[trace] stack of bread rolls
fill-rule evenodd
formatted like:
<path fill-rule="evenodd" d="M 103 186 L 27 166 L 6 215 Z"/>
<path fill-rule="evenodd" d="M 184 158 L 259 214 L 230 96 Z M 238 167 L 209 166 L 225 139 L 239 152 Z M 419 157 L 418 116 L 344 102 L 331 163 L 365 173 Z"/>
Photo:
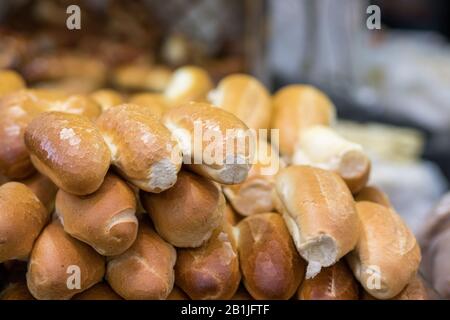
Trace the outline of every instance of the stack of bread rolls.
<path fill-rule="evenodd" d="M 204 69 L 188 65 L 171 72 L 161 93 L 143 92 L 130 96 L 111 89 L 103 89 L 87 95 L 74 95 L 48 90 L 27 88 L 20 75 L 7 71 L 0 71 L 0 273 L 6 282 L 0 299 L 68 299 L 85 300 L 158 299 L 164 300 L 211 299 L 424 299 L 428 297 L 423 282 L 417 274 L 421 256 L 416 239 L 392 207 L 387 196 L 375 187 L 367 186 L 371 164 L 362 147 L 341 137 L 334 131 L 335 107 L 325 94 L 310 86 L 290 85 L 272 95 L 256 78 L 241 74 L 227 76 L 215 86 Z M 205 151 L 213 147 L 213 160 L 205 158 Z M 199 141 L 198 130 L 210 136 Z"/>

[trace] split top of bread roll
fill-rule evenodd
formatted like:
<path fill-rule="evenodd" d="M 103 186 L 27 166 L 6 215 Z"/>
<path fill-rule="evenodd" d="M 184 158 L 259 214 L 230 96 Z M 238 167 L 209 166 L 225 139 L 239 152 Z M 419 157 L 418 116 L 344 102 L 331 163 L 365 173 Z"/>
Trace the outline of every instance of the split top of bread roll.
<path fill-rule="evenodd" d="M 332 265 L 355 247 L 359 236 L 360 226 L 352 195 L 343 180 L 333 172 L 307 166 L 290 166 L 279 171 L 276 180 L 276 189 L 275 198 L 279 212 L 281 211 L 299 253 L 308 263 L 306 278 L 312 278 L 320 272 L 321 267 L 327 267 Z"/>
<path fill-rule="evenodd" d="M 246 288 L 253 298 L 258 299 L 288 299 L 293 296 L 304 277 L 305 264 L 297 252 L 282 217 L 278 214 L 274 213 L 264 213 L 245 218 L 237 225 L 238 243 L 240 262 L 243 278 L 243 282 Z"/>
<path fill-rule="evenodd" d="M 255 150 L 255 137 L 244 123 L 231 113 L 206 103 L 191 102 L 168 110 L 163 117 L 163 122 L 177 140 L 182 150 L 184 163 L 189 165 L 190 169 L 204 176 L 224 184 L 236 184 L 244 181 L 250 169 Z"/>
<path fill-rule="evenodd" d="M 105 273 L 105 262 L 103 257 L 98 254 L 89 246 L 71 237 L 66 233 L 58 220 L 53 220 L 43 231 L 40 235 L 35 244 L 30 258 L 27 275 L 27 282 L 29 290 L 36 299 L 43 300 L 52 299 L 65 300 L 69 299 L 74 295 L 87 289 L 101 281 Z"/>
<path fill-rule="evenodd" d="M 332 129 L 328 127 L 317 125 L 304 130 L 298 141 L 292 161 L 293 164 L 305 165 L 309 165 L 336 172 L 342 177 L 349 187 L 352 193 L 357 193 L 365 186 L 368 180 L 370 172 L 370 161 L 360 145 L 349 141 L 340 136 Z"/>
<path fill-rule="evenodd" d="M 177 262 L 175 266 L 175 278 L 176 284 L 186 292 L 191 299 L 199 300 L 214 299 L 230 299 L 236 291 L 239 285 L 241 277 L 239 269 L 239 264 L 236 240 L 234 238 L 232 227 L 227 223 L 223 221 L 223 225 L 217 228 L 207 242 L 198 248 L 180 249 L 177 252 Z"/>
<path fill-rule="evenodd" d="M 206 101 L 207 95 L 213 86 L 212 82 L 207 72 L 201 68 L 193 66 L 184 66 L 174 71 L 164 92 L 164 95 L 171 106 L 175 106 L 192 101 Z"/>
<path fill-rule="evenodd" d="M 177 178 L 177 174 L 181 167 L 182 158 L 178 144 L 171 136 L 170 132 L 154 117 L 151 111 L 142 106 L 130 104 L 124 104 L 107 110 L 97 119 L 97 124 L 111 152 L 112 162 L 122 176 L 139 188 L 149 192 L 160 192 L 173 186 Z"/>
<path fill-rule="evenodd" d="M 363 201 L 356 204 L 356 206 L 361 223 L 361 233 L 355 250 L 347 256 L 347 260 L 355 276 L 367 292 L 379 299 L 388 299 L 393 297 L 399 293 L 412 279 L 415 275 L 418 269 L 421 257 L 419 246 L 413 234 L 394 210 L 375 203 Z"/>
<path fill-rule="evenodd" d="M 208 98 L 211 103 L 233 114 L 243 121 L 249 128 L 256 129 L 268 129 L 270 125 L 272 103 L 269 93 L 262 83 L 255 78 L 245 74 L 232 74 L 222 79 L 214 90 L 209 93 Z"/>
<path fill-rule="evenodd" d="M 24 80 L 17 72 L 10 70 L 0 70 L 0 96 L 19 90 L 25 88 L 26 85 Z"/>
<path fill-rule="evenodd" d="M 25 132 L 25 143 L 31 155 L 31 159 L 36 169 L 48 177 L 60 188 L 72 194 L 81 195 L 89 194 L 97 190 L 102 183 L 110 164 L 110 152 L 99 131 L 90 120 L 82 116 L 56 112 L 47 112 L 38 116 L 30 123 Z"/>
<path fill-rule="evenodd" d="M 72 195 L 59 189 L 56 200 L 56 211 L 63 225 L 65 231 L 74 237 L 90 245 L 99 253 L 103 255 L 109 256 L 121 254 L 131 246 L 136 238 L 138 227 L 138 221 L 135 215 L 136 211 L 136 200 L 134 192 L 126 183 L 116 176 L 112 174 L 108 174 L 100 188 L 95 192 L 86 196 L 81 196 Z"/>
<path fill-rule="evenodd" d="M 174 267 L 176 260 L 176 252 L 174 248 L 166 242 L 147 224 L 145 220 L 141 220 L 139 224 L 139 229 L 137 238 L 133 245 L 126 251 L 120 255 L 113 257 L 108 261 L 106 279 L 115 292 L 127 300 L 151 300 L 166 299 L 172 290 L 174 283 Z"/>
<path fill-rule="evenodd" d="M 297 294 L 299 300 L 359 300 L 359 286 L 351 271 L 342 259 L 335 264 L 329 267 L 323 268 L 318 275 L 311 279 L 306 279 L 301 285 Z"/>
<path fill-rule="evenodd" d="M 34 242 L 47 222 L 49 217 L 49 213 L 31 189 L 20 183 L 14 182 L 8 182 L 0 187 L 0 263 L 11 259 L 26 260 L 31 252 Z"/>
<path fill-rule="evenodd" d="M 171 188 L 161 193 L 156 194 L 141 192 L 141 201 L 143 206 L 149 214 L 159 234 L 167 241 L 173 245 L 179 247 L 197 247 L 201 245 L 211 237 L 213 230 L 219 226 L 222 220 L 225 207 L 225 199 L 219 187 L 213 182 L 205 178 L 186 171 L 180 171 L 176 184 Z"/>
<path fill-rule="evenodd" d="M 294 149 L 304 129 L 316 125 L 329 125 L 334 122 L 336 113 L 334 105 L 324 93 L 314 87 L 306 85 L 289 85 L 277 91 L 273 97 L 273 105 L 272 128 L 276 128 L 280 130 L 280 142 L 279 149 L 282 155 L 290 157 L 294 154 Z"/>

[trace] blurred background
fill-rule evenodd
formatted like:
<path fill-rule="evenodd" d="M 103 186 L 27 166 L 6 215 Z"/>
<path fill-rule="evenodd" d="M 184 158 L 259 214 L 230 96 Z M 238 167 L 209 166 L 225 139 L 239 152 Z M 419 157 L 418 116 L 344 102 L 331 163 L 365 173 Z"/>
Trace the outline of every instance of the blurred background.
<path fill-rule="evenodd" d="M 19 71 L 31 86 L 55 87 L 74 92 L 86 92 L 107 86 L 127 92 L 143 90 L 159 91 L 164 87 L 172 69 L 185 64 L 195 64 L 206 68 L 216 81 L 228 73 L 249 72 L 263 81 L 272 92 L 289 83 L 310 83 L 324 90 L 336 104 L 340 120 L 336 127 L 342 135 L 363 145 L 373 160 L 372 182 L 387 192 L 396 208 L 414 231 L 418 232 L 430 211 L 448 187 L 450 173 L 450 2 L 442 0 L 230 0 L 142 0 L 132 1 L 94 0 L 85 1 L 44 0 L 1 0 L 0 5 L 0 68 L 11 68 Z M 68 30 L 66 7 L 75 3 L 81 7 L 81 30 Z M 381 30 L 368 30 L 366 23 L 369 16 L 365 10 L 373 3 L 381 8 Z M 145 70 L 152 70 L 156 75 L 141 81 Z"/>

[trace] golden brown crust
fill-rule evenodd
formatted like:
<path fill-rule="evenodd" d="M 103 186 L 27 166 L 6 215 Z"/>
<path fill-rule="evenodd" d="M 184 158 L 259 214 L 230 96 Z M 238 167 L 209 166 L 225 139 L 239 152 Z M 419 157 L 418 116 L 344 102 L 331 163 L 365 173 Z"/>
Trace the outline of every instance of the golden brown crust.
<path fill-rule="evenodd" d="M 234 226 L 243 218 L 237 214 L 233 208 L 229 203 L 226 203 L 225 209 L 224 212 L 224 218 L 226 222 L 233 226 Z"/>
<path fill-rule="evenodd" d="M 24 184 L 32 190 L 39 199 L 43 205 L 47 208 L 48 212 L 52 212 L 54 208 L 55 198 L 56 198 L 56 194 L 58 190 L 57 186 L 47 177 L 39 173 L 36 173 L 29 178 L 19 181 Z"/>
<path fill-rule="evenodd" d="M 264 213 L 251 216 L 244 219 L 237 225 L 239 237 L 238 243 L 240 262 L 243 278 L 243 282 L 246 288 L 253 298 L 258 299 L 287 299 L 291 298 L 304 278 L 305 264 L 297 252 L 287 229 L 281 216 L 275 213 Z"/>
<path fill-rule="evenodd" d="M 27 285 L 25 281 L 21 281 L 19 282 L 9 283 L 5 289 L 1 292 L 0 293 L 0 300 L 35 300 L 35 299 L 31 294 L 28 289 Z"/>
<path fill-rule="evenodd" d="M 141 189 L 150 192 L 160 192 L 169 188 L 176 182 L 177 174 L 181 167 L 182 158 L 178 145 L 171 136 L 170 132 L 156 119 L 148 108 L 142 106 L 130 104 L 124 104 L 109 109 L 98 118 L 97 124 L 111 151 L 112 157 L 112 163 L 118 170 L 123 177 Z"/>
<path fill-rule="evenodd" d="M 175 286 L 174 286 L 171 292 L 167 298 L 165 299 L 168 300 L 189 300 L 189 298 L 179 287 Z"/>
<path fill-rule="evenodd" d="M 367 201 L 377 203 L 386 207 L 391 207 L 391 205 L 390 201 L 388 197 L 382 190 L 375 186 L 365 186 L 355 197 L 355 201 Z"/>
<path fill-rule="evenodd" d="M 76 295 L 71 299 L 74 300 L 123 300 L 118 294 L 113 291 L 109 285 L 105 282 L 101 282 L 86 290 Z"/>
<path fill-rule="evenodd" d="M 139 90 L 162 91 L 166 89 L 172 77 L 172 71 L 164 66 L 153 66 L 153 65 L 134 63 L 136 64 L 129 64 L 118 68 L 114 71 L 113 80 L 116 85 L 127 90 Z"/>
<path fill-rule="evenodd" d="M 262 83 L 255 78 L 245 74 L 232 74 L 222 79 L 214 90 L 210 92 L 208 96 L 211 103 L 233 114 L 243 121 L 250 129 L 268 129 L 270 125 L 272 106 L 271 99 L 269 93 Z"/>
<path fill-rule="evenodd" d="M 32 162 L 38 171 L 47 176 L 60 188 L 72 194 L 81 195 L 90 194 L 98 189 L 102 183 L 110 164 L 110 152 L 99 131 L 87 118 L 81 116 L 57 112 L 47 112 L 38 116 L 30 123 L 25 132 L 25 143 L 30 153 Z"/>
<path fill-rule="evenodd" d="M 202 102 L 206 100 L 208 92 L 212 89 L 213 85 L 211 80 L 207 72 L 201 68 L 193 66 L 184 66 L 174 71 L 164 91 L 165 96 L 170 105 L 175 106 L 192 101 Z"/>
<path fill-rule="evenodd" d="M 399 294 L 389 300 L 429 300 L 430 298 L 429 294 L 429 290 L 424 283 L 424 281 L 420 275 L 416 275 L 411 281 Z M 361 298 L 363 300 L 378 300 L 375 298 L 365 291 L 364 291 Z"/>
<path fill-rule="evenodd" d="M 315 269 L 308 272 L 307 277 L 313 276 L 320 270 L 320 266 L 329 267 L 354 248 L 358 240 L 360 224 L 351 193 L 343 180 L 333 172 L 307 166 L 290 166 L 279 171 L 276 180 L 276 194 L 280 201 L 279 211 L 283 213 L 285 220 L 300 254 L 309 262 L 309 266 Z"/>
<path fill-rule="evenodd" d="M 213 182 L 195 174 L 185 171 L 180 171 L 177 182 L 173 187 L 159 194 L 154 194 L 141 192 L 141 201 L 143 206 L 150 216 L 159 234 L 167 241 L 173 245 L 179 247 L 198 247 L 208 240 L 212 233 L 220 224 L 222 220 L 225 207 L 225 200 L 219 188 Z"/>
<path fill-rule="evenodd" d="M 379 299 L 388 299 L 393 297 L 399 293 L 410 281 L 415 275 L 418 269 L 421 258 L 420 249 L 416 240 L 412 233 L 394 210 L 375 203 L 363 201 L 356 204 L 357 211 L 361 222 L 361 233 L 355 250 L 347 256 L 347 260 L 355 276 L 367 292 Z"/>
<path fill-rule="evenodd" d="M 149 111 L 153 113 L 156 118 L 161 119 L 163 113 L 167 110 L 168 106 L 164 96 L 160 94 L 150 93 L 142 93 L 131 96 L 129 100 L 129 104 L 135 104 L 140 105 L 149 109 Z"/>
<path fill-rule="evenodd" d="M 251 165 L 254 144 L 250 143 L 248 139 L 253 139 L 246 125 L 234 115 L 226 111 L 206 103 L 190 102 L 170 109 L 165 113 L 162 120 L 164 124 L 178 141 L 183 154 L 183 161 L 195 172 L 223 184 L 234 184 L 243 182 L 246 178 Z M 238 144 L 238 148 L 229 146 Z M 249 137 L 245 141 L 241 137 Z"/>
<path fill-rule="evenodd" d="M 74 295 L 87 289 L 101 281 L 105 273 L 105 261 L 103 257 L 98 254 L 89 246 L 71 237 L 65 233 L 59 221 L 55 220 L 43 230 L 35 244 L 30 259 L 26 277 L 29 290 L 36 299 L 69 299 Z M 75 278 L 77 274 L 80 276 L 79 290 L 75 279 L 72 283 L 71 275 Z"/>
<path fill-rule="evenodd" d="M 135 215 L 136 211 L 136 200 L 134 192 L 126 183 L 116 176 L 112 174 L 108 174 L 100 188 L 95 192 L 86 196 L 78 196 L 70 194 L 59 189 L 56 200 L 56 211 L 61 220 L 65 231 L 75 238 L 84 242 L 91 246 L 99 253 L 106 256 L 118 255 L 122 253 L 130 247 L 136 239 L 138 227 L 138 222 Z"/>
<path fill-rule="evenodd" d="M 272 128 L 280 129 L 280 142 L 279 149 L 282 155 L 292 156 L 296 145 L 303 130 L 314 125 L 322 124 L 323 125 L 329 125 L 334 121 L 335 115 L 335 108 L 333 104 L 325 94 L 313 87 L 306 85 L 289 85 L 276 92 L 272 101 L 273 105 Z"/>
<path fill-rule="evenodd" d="M 90 97 L 101 107 L 102 111 L 104 111 L 112 107 L 123 103 L 124 99 L 122 95 L 118 92 L 114 90 L 110 89 L 100 89 L 90 94 Z"/>
<path fill-rule="evenodd" d="M 14 259 L 23 260 L 27 259 L 32 249 L 34 243 L 39 234 L 49 219 L 49 213 L 31 189 L 20 183 L 14 182 L 10 182 L 0 186 L 0 262 Z"/>
<path fill-rule="evenodd" d="M 0 70 L 0 96 L 25 88 L 26 85 L 24 80 L 17 72 L 10 70 Z"/>
<path fill-rule="evenodd" d="M 304 280 L 297 293 L 297 298 L 300 300 L 359 300 L 359 286 L 351 271 L 342 259 L 332 266 L 322 269 L 320 273 L 313 278 Z"/>
<path fill-rule="evenodd" d="M 225 223 L 215 230 L 209 240 L 199 248 L 191 249 L 179 249 L 178 252 L 177 262 L 175 266 L 175 278 L 176 284 L 194 300 L 229 299 L 233 296 L 239 285 L 241 277 L 239 269 L 239 262 L 236 242 L 230 225 Z"/>
<path fill-rule="evenodd" d="M 176 260 L 176 252 L 174 248 L 166 242 L 144 221 L 140 221 L 140 224 L 137 238 L 133 245 L 126 251 L 123 254 L 113 257 L 108 261 L 106 279 L 115 292 L 127 300 L 143 300 L 166 299 L 172 290 L 174 282 L 174 267 Z"/>

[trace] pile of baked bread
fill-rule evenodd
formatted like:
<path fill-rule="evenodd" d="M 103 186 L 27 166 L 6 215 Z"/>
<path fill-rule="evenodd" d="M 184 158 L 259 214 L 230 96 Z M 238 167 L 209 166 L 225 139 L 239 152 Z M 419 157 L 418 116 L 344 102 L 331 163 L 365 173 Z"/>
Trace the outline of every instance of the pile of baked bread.
<path fill-rule="evenodd" d="M 162 92 L 124 95 L 109 89 L 79 95 L 46 89 L 27 88 L 19 75 L 12 71 L 0 71 L 0 218 L 0 272 L 7 281 L 0 298 L 7 299 L 370 299 L 427 299 L 427 289 L 417 273 L 421 255 L 415 238 L 380 190 L 366 185 L 370 174 L 370 161 L 360 146 L 341 137 L 332 129 L 336 110 L 326 95 L 311 86 L 293 85 L 282 88 L 272 96 L 259 81 L 249 75 L 237 74 L 224 77 L 215 88 L 206 71 L 188 65 L 174 71 Z M 233 146 L 237 138 L 249 132 L 255 133 L 242 145 Z M 214 162 L 204 158 L 207 148 L 214 148 Z M 198 129 L 211 137 L 198 139 Z"/>

